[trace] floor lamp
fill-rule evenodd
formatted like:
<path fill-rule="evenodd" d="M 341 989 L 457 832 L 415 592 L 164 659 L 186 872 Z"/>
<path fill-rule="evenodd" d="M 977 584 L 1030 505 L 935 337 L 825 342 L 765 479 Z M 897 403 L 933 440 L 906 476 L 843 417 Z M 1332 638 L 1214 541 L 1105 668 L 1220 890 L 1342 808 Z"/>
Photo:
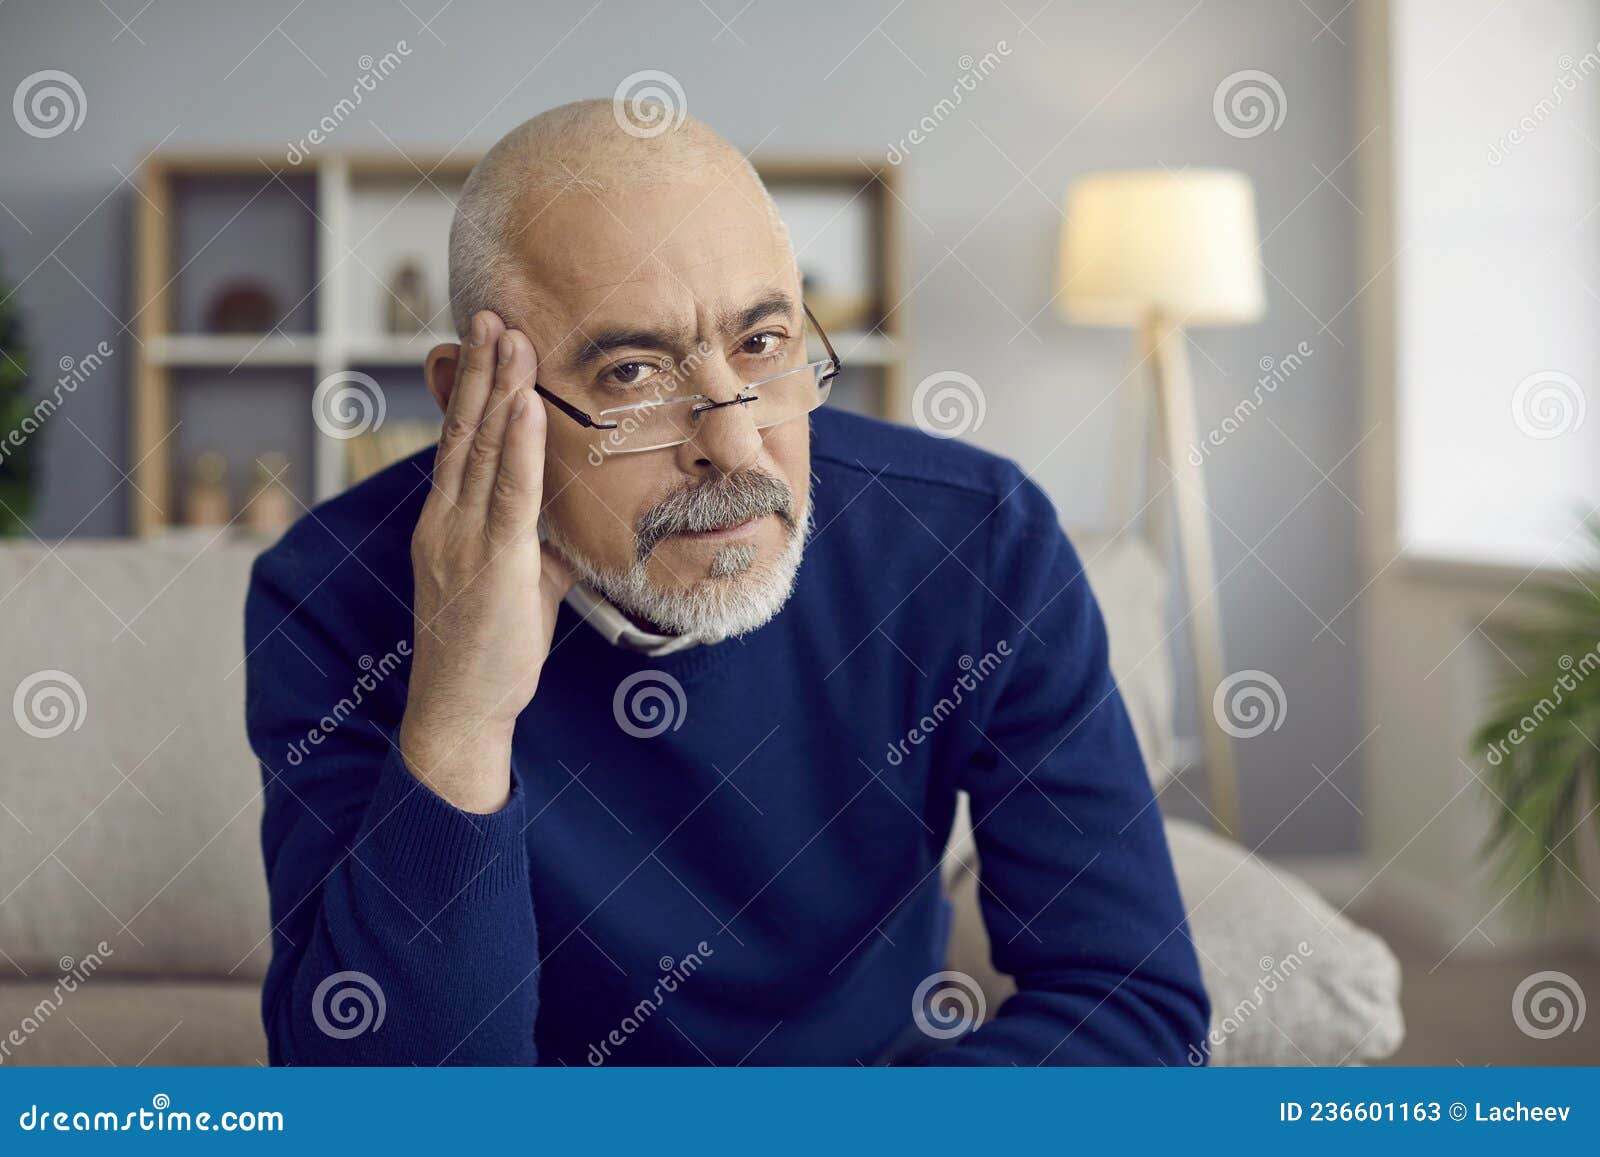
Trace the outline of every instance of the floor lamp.
<path fill-rule="evenodd" d="M 1225 833 L 1237 837 L 1239 825 L 1237 778 L 1231 738 L 1223 729 L 1212 699 L 1226 672 L 1203 474 L 1208 448 L 1197 426 L 1184 331 L 1185 327 L 1246 324 L 1262 317 L 1264 301 L 1253 190 L 1248 178 L 1231 170 L 1157 170 L 1098 173 L 1077 179 L 1068 191 L 1060 253 L 1058 301 L 1065 318 L 1082 324 L 1132 326 L 1140 333 L 1134 371 L 1120 388 L 1123 437 L 1118 480 L 1118 522 L 1135 520 L 1140 507 L 1141 479 L 1154 454 L 1171 470 L 1211 804 L 1214 816 Z M 1150 502 L 1153 545 L 1162 550 L 1168 541 L 1161 518 L 1164 503 Z M 1147 419 L 1153 394 L 1154 422 Z"/>

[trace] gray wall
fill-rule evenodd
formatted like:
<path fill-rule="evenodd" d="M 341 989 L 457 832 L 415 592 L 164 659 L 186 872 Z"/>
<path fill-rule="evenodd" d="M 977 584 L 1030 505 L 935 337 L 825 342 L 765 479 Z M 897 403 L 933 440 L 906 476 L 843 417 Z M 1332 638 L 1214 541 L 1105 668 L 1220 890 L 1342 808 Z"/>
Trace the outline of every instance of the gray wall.
<path fill-rule="evenodd" d="M 1362 160 L 1348 110 L 1351 20 L 1340 1 L 1103 3 L 1003 4 L 819 0 L 799 6 L 735 0 L 520 4 L 454 0 L 429 26 L 441 0 L 323 4 L 163 1 L 110 0 L 131 31 L 96 0 L 12 0 L 0 10 L 0 96 L 38 69 L 61 68 L 82 81 L 88 110 L 81 129 L 41 141 L 0 116 L 0 259 L 24 306 L 40 368 L 86 353 L 103 337 L 119 352 L 41 432 L 45 480 L 35 528 L 43 535 L 120 533 L 126 526 L 125 443 L 130 190 L 118 182 L 150 147 L 284 151 L 349 92 L 363 54 L 381 55 L 405 38 L 413 53 L 332 137 L 337 149 L 481 149 L 518 121 L 556 102 L 610 93 L 627 73 L 662 68 L 682 81 L 690 108 L 741 146 L 773 153 L 849 153 L 880 157 L 954 88 L 964 54 L 979 58 L 1005 41 L 1010 54 L 905 161 L 911 383 L 945 368 L 971 373 L 987 391 L 988 418 L 972 439 L 1018 459 L 1052 494 L 1071 527 L 1106 525 L 1115 427 L 1112 393 L 1128 367 L 1128 333 L 1066 327 L 1049 308 L 1061 194 L 1073 175 L 1106 167 L 1220 165 L 1242 168 L 1257 182 L 1270 312 L 1260 325 L 1193 335 L 1201 429 L 1214 428 L 1259 374 L 1258 363 L 1309 341 L 1316 353 L 1208 462 L 1217 551 L 1230 667 L 1268 670 L 1286 689 L 1285 725 L 1240 745 L 1248 836 L 1275 851 L 1333 852 L 1357 847 L 1360 755 L 1355 609 L 1339 613 L 1357 595 L 1355 447 L 1361 436 L 1355 376 L 1354 169 Z M 1284 87 L 1287 111 L 1280 128 L 1243 140 L 1220 130 L 1212 111 L 1221 78 L 1244 68 L 1268 71 Z M 1166 798 L 1173 811 L 1196 810 L 1181 785 Z"/>

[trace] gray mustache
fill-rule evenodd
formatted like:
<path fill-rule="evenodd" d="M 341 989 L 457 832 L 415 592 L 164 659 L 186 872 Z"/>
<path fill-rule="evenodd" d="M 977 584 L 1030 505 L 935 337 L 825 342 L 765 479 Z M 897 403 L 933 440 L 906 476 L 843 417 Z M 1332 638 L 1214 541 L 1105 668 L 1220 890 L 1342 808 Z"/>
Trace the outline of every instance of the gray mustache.
<path fill-rule="evenodd" d="M 793 497 L 790 488 L 781 480 L 763 471 L 746 469 L 676 491 L 640 517 L 636 527 L 636 547 L 638 560 L 644 561 L 659 543 L 673 534 L 701 532 L 736 524 L 769 514 L 777 514 L 792 530 L 794 525 Z"/>

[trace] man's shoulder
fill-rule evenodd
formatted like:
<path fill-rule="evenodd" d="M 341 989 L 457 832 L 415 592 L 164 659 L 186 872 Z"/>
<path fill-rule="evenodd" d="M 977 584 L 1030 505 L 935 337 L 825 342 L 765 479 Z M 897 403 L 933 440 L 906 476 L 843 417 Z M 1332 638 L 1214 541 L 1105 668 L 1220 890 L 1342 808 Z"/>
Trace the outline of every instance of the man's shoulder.
<path fill-rule="evenodd" d="M 905 504 L 910 514 L 949 512 L 953 517 L 976 517 L 1022 526 L 1036 524 L 1056 527 L 1056 513 L 1048 497 L 1014 461 L 957 439 L 937 437 L 907 425 L 826 407 L 815 412 L 813 423 L 812 458 L 816 473 L 855 477 L 856 486 L 875 484 Z"/>

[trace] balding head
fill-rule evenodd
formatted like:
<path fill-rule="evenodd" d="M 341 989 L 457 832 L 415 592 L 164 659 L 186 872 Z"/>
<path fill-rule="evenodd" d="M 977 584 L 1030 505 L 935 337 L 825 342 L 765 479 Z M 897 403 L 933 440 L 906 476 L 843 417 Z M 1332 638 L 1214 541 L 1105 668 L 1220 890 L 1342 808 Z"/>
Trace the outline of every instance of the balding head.
<path fill-rule="evenodd" d="M 490 308 L 509 318 L 517 312 L 511 305 L 530 279 L 518 249 L 524 234 L 562 197 L 646 192 L 665 186 L 726 183 L 743 189 L 753 202 L 764 205 L 774 234 L 793 259 L 787 229 L 764 185 L 746 157 L 712 129 L 690 116 L 677 120 L 666 106 L 653 102 L 630 106 L 611 99 L 590 99 L 555 107 L 526 121 L 502 137 L 471 171 L 462 192 L 450 230 L 449 287 L 453 324 L 462 337 L 474 312 Z"/>

